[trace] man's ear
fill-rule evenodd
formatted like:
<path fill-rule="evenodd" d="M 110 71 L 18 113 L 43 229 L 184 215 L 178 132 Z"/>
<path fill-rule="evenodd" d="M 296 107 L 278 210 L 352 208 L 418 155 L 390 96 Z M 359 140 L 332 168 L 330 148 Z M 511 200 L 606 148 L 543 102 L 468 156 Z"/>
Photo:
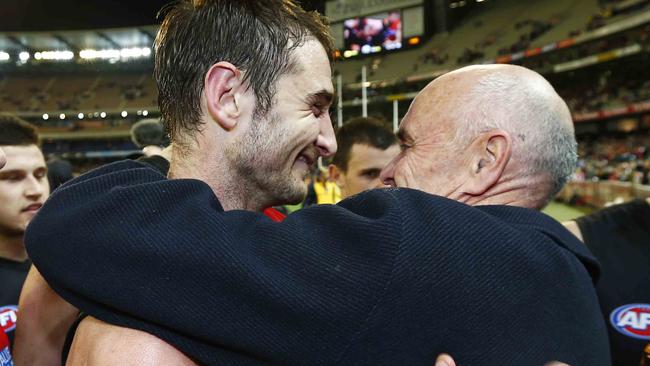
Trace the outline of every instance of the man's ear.
<path fill-rule="evenodd" d="M 473 196 L 478 196 L 483 194 L 496 184 L 502 176 L 511 156 L 512 145 L 512 141 L 509 133 L 501 130 L 494 130 L 481 134 L 471 145 L 469 149 L 471 153 L 470 168 L 470 179 L 466 180 L 463 191 L 466 193 Z"/>
<path fill-rule="evenodd" d="M 236 92 L 242 83 L 240 71 L 233 65 L 227 62 L 218 62 L 210 67 L 205 76 L 204 87 L 207 103 L 207 110 L 212 119 L 217 122 L 220 126 L 226 130 L 231 130 L 237 123 L 240 113 L 237 99 Z"/>
<path fill-rule="evenodd" d="M 331 180 L 335 181 L 339 188 L 343 189 L 345 188 L 344 179 L 344 175 L 345 175 L 336 165 L 332 164 L 331 163 L 328 167 L 329 176 Z"/>

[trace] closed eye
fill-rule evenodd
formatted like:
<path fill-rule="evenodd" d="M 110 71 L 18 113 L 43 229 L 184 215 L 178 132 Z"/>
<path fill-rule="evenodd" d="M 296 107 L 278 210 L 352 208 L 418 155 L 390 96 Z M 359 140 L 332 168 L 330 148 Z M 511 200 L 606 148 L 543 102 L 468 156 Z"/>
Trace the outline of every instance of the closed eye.
<path fill-rule="evenodd" d="M 411 146 L 405 143 L 400 143 L 400 145 L 399 145 L 402 152 L 411 147 Z"/>
<path fill-rule="evenodd" d="M 381 170 L 379 169 L 366 169 L 368 170 L 363 170 L 360 175 L 367 178 L 372 179 L 378 178 L 380 174 Z"/>

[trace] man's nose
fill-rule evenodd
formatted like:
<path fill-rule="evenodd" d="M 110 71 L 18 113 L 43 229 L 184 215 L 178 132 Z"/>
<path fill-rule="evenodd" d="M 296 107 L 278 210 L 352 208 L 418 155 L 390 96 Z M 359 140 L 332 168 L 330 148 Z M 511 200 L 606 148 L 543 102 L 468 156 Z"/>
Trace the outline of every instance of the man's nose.
<path fill-rule="evenodd" d="M 384 185 L 389 186 L 395 187 L 394 174 L 395 167 L 398 157 L 396 157 L 385 167 L 384 167 L 380 173 L 379 179 Z"/>
<path fill-rule="evenodd" d="M 329 157 L 335 154 L 337 150 L 337 144 L 334 132 L 330 118 L 323 118 L 320 122 L 320 129 L 318 137 L 316 142 L 316 146 L 318 149 L 321 156 L 325 157 Z"/>
<path fill-rule="evenodd" d="M 43 178 L 39 179 L 33 176 L 31 176 L 26 179 L 25 185 L 26 183 L 25 192 L 25 196 L 33 199 L 37 199 L 44 195 L 47 188 L 45 183 L 40 180 L 47 178 Z"/>

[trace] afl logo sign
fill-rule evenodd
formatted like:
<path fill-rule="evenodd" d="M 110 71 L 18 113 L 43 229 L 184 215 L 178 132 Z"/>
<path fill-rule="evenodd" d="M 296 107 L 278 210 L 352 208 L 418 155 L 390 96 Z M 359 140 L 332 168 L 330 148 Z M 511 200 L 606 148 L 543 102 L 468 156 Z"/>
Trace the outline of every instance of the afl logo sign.
<path fill-rule="evenodd" d="M 0 329 L 4 330 L 5 333 L 14 330 L 16 326 L 17 316 L 18 311 L 16 306 L 5 306 L 0 308 Z"/>
<path fill-rule="evenodd" d="M 610 322 L 617 331 L 627 336 L 644 340 L 650 340 L 650 304 L 629 304 L 616 309 L 611 313 Z"/>

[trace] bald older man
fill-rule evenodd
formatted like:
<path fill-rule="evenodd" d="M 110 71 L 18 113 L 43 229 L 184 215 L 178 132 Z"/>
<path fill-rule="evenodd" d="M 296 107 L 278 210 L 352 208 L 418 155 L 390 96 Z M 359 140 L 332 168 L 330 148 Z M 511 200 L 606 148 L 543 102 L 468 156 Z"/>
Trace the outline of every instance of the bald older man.
<path fill-rule="evenodd" d="M 609 361 L 606 331 L 593 286 L 599 265 L 579 241 L 554 220 L 538 212 L 563 185 L 576 163 L 576 146 L 570 114 L 563 101 L 540 75 L 519 66 L 468 67 L 437 78 L 418 95 L 400 126 L 401 152 L 381 173 L 384 182 L 399 188 L 367 191 L 337 205 L 311 207 L 293 214 L 280 224 L 251 211 L 224 211 L 210 186 L 196 179 L 170 180 L 136 162 L 125 162 L 102 168 L 62 190 L 47 203 L 28 231 L 28 248 L 35 264 L 55 290 L 92 317 L 83 320 L 77 336 L 128 331 L 144 340 L 127 350 L 122 363 L 137 359 L 150 346 L 158 356 L 174 350 L 169 347 L 156 352 L 157 337 L 185 354 L 184 362 L 237 365 L 281 364 L 286 365 L 431 365 L 442 351 L 450 353 L 460 365 L 539 365 L 555 360 L 577 365 L 606 365 Z M 102 344 L 80 348 L 80 364 L 101 353 Z M 102 346 L 116 354 L 109 341 Z"/>

